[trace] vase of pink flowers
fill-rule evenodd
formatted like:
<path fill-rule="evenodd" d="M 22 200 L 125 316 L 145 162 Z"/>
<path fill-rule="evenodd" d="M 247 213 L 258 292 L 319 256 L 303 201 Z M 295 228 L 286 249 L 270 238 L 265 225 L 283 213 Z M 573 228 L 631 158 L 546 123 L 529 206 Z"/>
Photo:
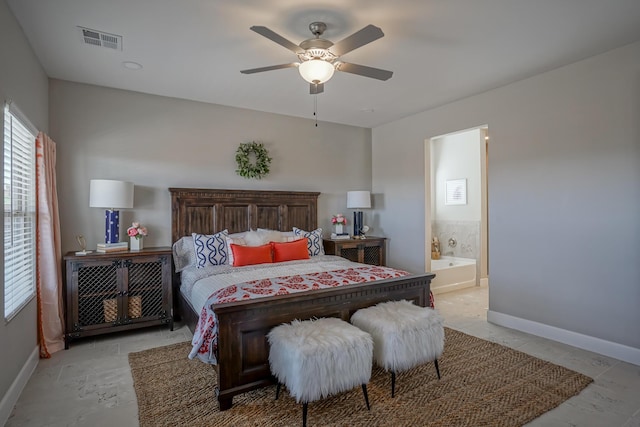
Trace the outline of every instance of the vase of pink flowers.
<path fill-rule="evenodd" d="M 332 223 L 334 227 L 335 231 L 335 234 L 339 235 L 344 234 L 344 226 L 345 226 L 347 222 L 345 217 L 341 214 L 337 214 L 332 216 Z"/>
<path fill-rule="evenodd" d="M 138 251 L 143 249 L 143 239 L 147 234 L 147 229 L 138 222 L 133 222 L 131 227 L 127 228 L 127 233 L 130 238 L 130 250 L 134 251 Z"/>

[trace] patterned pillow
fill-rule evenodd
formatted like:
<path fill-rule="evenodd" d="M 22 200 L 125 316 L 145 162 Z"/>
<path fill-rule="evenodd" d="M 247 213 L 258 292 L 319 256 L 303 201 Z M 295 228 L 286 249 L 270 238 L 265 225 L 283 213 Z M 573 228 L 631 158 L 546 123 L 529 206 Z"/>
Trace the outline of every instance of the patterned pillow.
<path fill-rule="evenodd" d="M 226 238 L 228 231 L 226 229 L 218 233 L 211 235 L 206 235 L 194 233 L 192 235 L 194 244 L 197 268 L 203 268 L 209 265 L 222 265 L 228 263 L 228 254 Z"/>
<path fill-rule="evenodd" d="M 323 255 L 325 254 L 323 245 L 322 234 L 322 228 L 317 229 L 309 232 L 295 227 L 293 227 L 293 231 L 296 236 L 300 236 L 308 238 L 307 248 L 308 246 L 309 256 Z"/>

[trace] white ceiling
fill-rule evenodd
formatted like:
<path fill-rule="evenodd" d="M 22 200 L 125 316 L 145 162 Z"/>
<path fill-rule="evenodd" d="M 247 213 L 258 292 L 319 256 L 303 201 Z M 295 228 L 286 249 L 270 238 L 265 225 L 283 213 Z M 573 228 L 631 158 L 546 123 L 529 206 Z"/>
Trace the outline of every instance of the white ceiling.
<path fill-rule="evenodd" d="M 302 117 L 313 118 L 314 98 L 295 67 L 244 76 L 239 70 L 292 62 L 297 59 L 292 52 L 250 30 L 250 26 L 263 25 L 297 44 L 311 36 L 307 25 L 314 21 L 326 21 L 328 28 L 323 37 L 336 42 L 371 23 L 384 30 L 385 37 L 344 55 L 344 61 L 395 71 L 391 80 L 382 81 L 339 72 L 325 85 L 325 93 L 317 96 L 318 120 L 372 127 L 546 71 L 640 39 L 640 0 L 254 0 L 6 0 L 49 77 L 78 82 Z M 119 51 L 86 45 L 82 41 L 78 26 L 123 36 L 123 49 Z M 121 65 L 125 60 L 143 64 L 142 70 L 130 70 Z"/>

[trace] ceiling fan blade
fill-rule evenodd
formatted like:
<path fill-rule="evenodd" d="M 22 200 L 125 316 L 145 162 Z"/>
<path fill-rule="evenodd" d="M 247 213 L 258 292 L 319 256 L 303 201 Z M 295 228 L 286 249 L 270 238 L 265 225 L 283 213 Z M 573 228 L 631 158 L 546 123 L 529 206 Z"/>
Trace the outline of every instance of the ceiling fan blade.
<path fill-rule="evenodd" d="M 385 81 L 392 77 L 393 73 L 392 71 L 385 70 L 356 64 L 340 62 L 336 66 L 337 70 L 345 72 L 359 75 Z"/>
<path fill-rule="evenodd" d="M 241 70 L 240 72 L 244 74 L 250 74 L 268 71 L 287 68 L 297 67 L 300 64 L 296 63 L 290 63 L 288 64 L 283 64 L 265 67 L 251 69 Z"/>
<path fill-rule="evenodd" d="M 337 56 L 341 56 L 353 50 L 378 39 L 384 36 L 384 34 L 380 28 L 370 24 L 360 30 L 331 46 L 330 51 Z"/>
<path fill-rule="evenodd" d="M 249 28 L 259 34 L 290 50 L 296 54 L 302 53 L 305 51 L 297 45 L 274 32 L 266 27 L 262 26 L 253 26 Z"/>
<path fill-rule="evenodd" d="M 322 83 L 317 84 L 313 83 L 310 83 L 310 94 L 314 95 L 315 94 L 319 94 L 324 92 L 324 84 Z"/>

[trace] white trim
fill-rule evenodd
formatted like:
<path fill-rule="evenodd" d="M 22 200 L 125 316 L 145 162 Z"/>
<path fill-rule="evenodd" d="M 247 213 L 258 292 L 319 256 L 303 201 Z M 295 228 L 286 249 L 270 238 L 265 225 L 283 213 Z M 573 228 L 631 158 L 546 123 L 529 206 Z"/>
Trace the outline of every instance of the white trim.
<path fill-rule="evenodd" d="M 481 277 L 479 286 L 482 287 L 488 287 L 489 285 L 489 279 L 487 276 L 486 278 L 482 278 Z"/>
<path fill-rule="evenodd" d="M 475 278 L 473 280 L 443 285 L 437 287 L 433 287 L 430 289 L 433 294 L 436 295 L 449 292 L 454 291 L 461 289 L 471 288 L 476 286 Z"/>
<path fill-rule="evenodd" d="M 19 398 L 19 397 L 38 364 L 39 360 L 39 346 L 36 346 L 6 393 L 0 402 L 0 425 L 5 425 L 10 416 L 13 409 Z"/>
<path fill-rule="evenodd" d="M 514 329 L 531 334 L 563 343 L 586 350 L 609 356 L 630 363 L 640 366 L 640 349 L 609 341 L 567 330 L 517 317 L 494 311 L 488 309 L 487 314 L 487 321 L 494 324 Z"/>
<path fill-rule="evenodd" d="M 5 110 L 10 112 L 14 116 L 35 136 L 37 136 L 39 132 L 38 127 L 34 125 L 16 104 L 11 99 L 5 100 Z"/>

